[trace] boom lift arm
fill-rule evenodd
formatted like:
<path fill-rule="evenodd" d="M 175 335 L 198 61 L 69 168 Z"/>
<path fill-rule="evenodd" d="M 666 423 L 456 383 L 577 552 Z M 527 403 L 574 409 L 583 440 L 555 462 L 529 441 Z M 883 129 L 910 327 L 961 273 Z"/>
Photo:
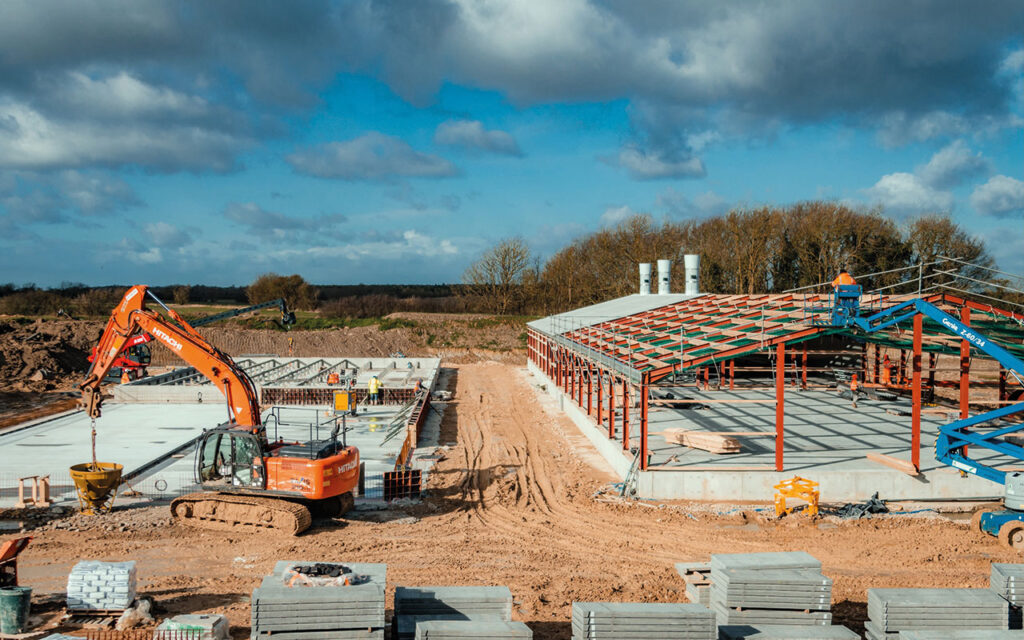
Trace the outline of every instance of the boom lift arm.
<path fill-rule="evenodd" d="M 860 287 L 855 285 L 842 285 L 835 290 L 831 321 L 833 326 L 855 327 L 867 333 L 877 332 L 920 314 L 933 320 L 948 331 L 999 362 L 1019 383 L 1024 372 L 1024 362 L 995 342 L 925 300 L 915 299 L 904 302 L 864 318 L 858 315 Z M 973 459 L 964 454 L 965 445 L 981 447 L 1020 460 L 1024 460 L 1024 447 L 1003 440 L 1002 436 L 1023 430 L 1024 425 L 1018 424 L 988 432 L 966 431 L 971 427 L 1024 411 L 1024 402 L 1018 402 L 941 426 L 936 445 L 936 457 L 939 461 L 965 472 L 1002 484 L 1006 484 L 1006 472 Z"/>
<path fill-rule="evenodd" d="M 140 332 L 148 333 L 161 342 L 173 352 L 208 378 L 224 395 L 227 400 L 230 421 L 255 433 L 263 433 L 257 396 L 254 385 L 246 373 L 235 365 L 231 358 L 211 345 L 197 333 L 195 329 L 178 314 L 164 305 L 141 284 L 128 289 L 121 303 L 113 312 L 98 343 L 97 356 L 91 365 L 85 381 L 80 385 L 83 403 L 92 419 L 100 416 L 102 403 L 101 384 L 117 358 L 128 346 L 133 337 Z M 180 326 L 176 325 L 157 313 L 146 308 L 145 299 L 147 294 L 157 301 Z"/>

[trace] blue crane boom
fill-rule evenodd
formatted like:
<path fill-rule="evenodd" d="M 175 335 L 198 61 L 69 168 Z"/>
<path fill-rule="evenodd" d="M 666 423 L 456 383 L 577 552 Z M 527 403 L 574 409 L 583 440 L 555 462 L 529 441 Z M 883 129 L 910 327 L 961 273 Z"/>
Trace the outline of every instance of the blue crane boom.
<path fill-rule="evenodd" d="M 855 327 L 867 333 L 880 331 L 921 314 L 933 320 L 949 332 L 966 341 L 973 347 L 995 359 L 1012 375 L 1020 381 L 1020 375 L 1024 375 L 1024 362 L 1001 346 L 974 329 L 922 299 L 912 299 L 865 317 L 859 316 L 860 287 L 856 285 L 842 285 L 835 290 L 831 319 L 832 326 Z M 1024 462 L 1024 447 L 1002 440 L 1002 436 L 1024 429 L 1023 423 L 984 433 L 967 431 L 970 427 L 989 422 L 1024 410 L 1024 402 L 1018 402 L 941 426 L 936 446 L 936 457 L 939 461 L 963 471 L 1001 484 L 1005 483 L 1006 472 L 979 462 L 963 454 L 964 445 L 975 445 Z"/>

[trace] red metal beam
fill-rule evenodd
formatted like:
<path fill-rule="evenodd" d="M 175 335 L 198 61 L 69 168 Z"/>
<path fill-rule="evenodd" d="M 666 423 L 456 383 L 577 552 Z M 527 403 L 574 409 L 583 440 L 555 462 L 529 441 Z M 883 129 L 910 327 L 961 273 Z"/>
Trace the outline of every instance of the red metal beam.
<path fill-rule="evenodd" d="M 629 440 L 630 436 L 629 431 L 629 386 L 628 382 L 624 380 L 623 385 L 623 404 L 622 427 L 622 444 L 624 452 L 629 450 Z"/>
<path fill-rule="evenodd" d="M 648 466 L 648 428 L 649 406 L 649 376 L 645 374 L 642 378 L 640 393 L 641 413 L 641 420 L 640 425 L 641 429 L 639 453 L 640 457 L 640 470 L 646 470 Z"/>
<path fill-rule="evenodd" d="M 608 420 L 608 438 L 613 440 L 615 431 L 615 380 L 613 376 L 609 376 L 608 410 L 609 415 Z"/>
<path fill-rule="evenodd" d="M 783 453 L 784 441 L 784 407 L 785 385 L 785 344 L 779 343 L 776 348 L 776 363 L 777 367 L 776 376 L 776 430 L 775 453 L 775 465 L 776 471 L 781 472 L 784 470 L 784 457 Z"/>
<path fill-rule="evenodd" d="M 914 316 L 913 324 L 912 383 L 912 425 L 911 462 L 915 470 L 920 471 L 920 439 L 922 404 L 922 352 L 923 330 L 923 315 L 919 313 Z"/>

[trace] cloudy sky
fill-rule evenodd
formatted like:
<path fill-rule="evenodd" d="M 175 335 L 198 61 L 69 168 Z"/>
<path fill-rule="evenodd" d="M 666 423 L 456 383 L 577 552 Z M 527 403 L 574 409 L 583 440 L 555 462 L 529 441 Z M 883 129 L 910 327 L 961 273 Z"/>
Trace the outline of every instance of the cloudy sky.
<path fill-rule="evenodd" d="M 1022 2 L 900 1 L 681 2 L 676 0 L 411 0 L 403 2 L 194 2 L 5 0 L 0 6 L 0 282 L 172 283 L 245 284 L 263 272 L 299 273 L 315 283 L 456 282 L 467 264 L 494 240 L 519 233 L 543 256 L 583 233 L 639 211 L 678 219 L 713 215 L 733 207 L 823 199 L 875 207 L 902 221 L 924 212 L 945 212 L 986 241 L 1002 268 L 1024 273 L 1024 6 Z"/>

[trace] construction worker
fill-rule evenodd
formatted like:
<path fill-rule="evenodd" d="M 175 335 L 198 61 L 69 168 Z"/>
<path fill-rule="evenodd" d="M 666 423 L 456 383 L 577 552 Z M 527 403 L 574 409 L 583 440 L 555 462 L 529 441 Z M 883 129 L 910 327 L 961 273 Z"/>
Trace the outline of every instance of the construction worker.
<path fill-rule="evenodd" d="M 379 392 L 382 384 L 378 377 L 375 375 L 370 378 L 368 382 L 368 396 L 370 404 L 380 404 L 379 399 Z"/>
<path fill-rule="evenodd" d="M 892 376 L 892 364 L 889 355 L 885 353 L 882 363 L 881 380 L 883 385 L 887 385 L 891 384 Z"/>
<path fill-rule="evenodd" d="M 832 282 L 833 289 L 837 289 L 840 285 L 855 285 L 856 281 L 855 280 L 845 267 L 840 270 L 840 271 L 837 277 Z"/>

